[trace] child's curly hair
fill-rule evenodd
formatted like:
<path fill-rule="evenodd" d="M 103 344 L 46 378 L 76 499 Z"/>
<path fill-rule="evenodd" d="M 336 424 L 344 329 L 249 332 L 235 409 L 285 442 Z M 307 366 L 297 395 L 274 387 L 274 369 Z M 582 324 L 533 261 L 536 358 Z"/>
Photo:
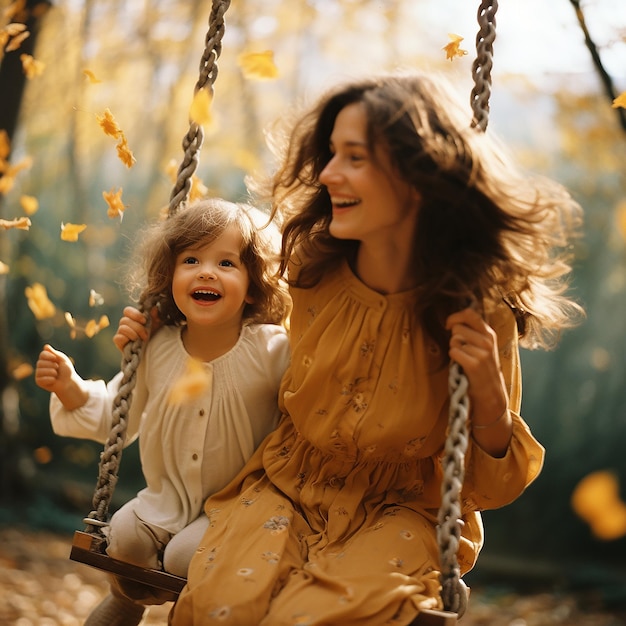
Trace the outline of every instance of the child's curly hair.
<path fill-rule="evenodd" d="M 208 244 L 218 238 L 230 225 L 235 225 L 242 235 L 241 259 L 249 274 L 251 303 L 246 303 L 243 314 L 243 321 L 249 323 L 285 324 L 290 308 L 290 301 L 286 285 L 277 275 L 278 253 L 280 246 L 279 232 L 268 216 L 252 206 L 234 203 L 218 198 L 209 198 L 195 201 L 181 208 L 173 215 L 157 223 L 145 231 L 136 250 L 139 259 L 129 277 L 129 289 L 140 305 L 149 302 L 157 306 L 159 317 L 165 325 L 180 325 L 185 322 L 185 317 L 175 304 L 172 293 L 172 283 L 176 258 L 183 249 Z"/>

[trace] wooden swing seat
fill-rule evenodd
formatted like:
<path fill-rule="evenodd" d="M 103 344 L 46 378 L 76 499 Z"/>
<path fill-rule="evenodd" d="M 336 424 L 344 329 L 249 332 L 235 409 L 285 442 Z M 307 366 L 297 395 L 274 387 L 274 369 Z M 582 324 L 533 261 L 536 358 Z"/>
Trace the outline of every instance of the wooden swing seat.
<path fill-rule="evenodd" d="M 114 559 L 105 553 L 105 541 L 102 537 L 82 531 L 75 531 L 70 554 L 70 559 L 120 577 L 150 586 L 157 589 L 167 591 L 177 595 L 181 592 L 187 581 L 186 579 L 161 570 L 149 569 L 134 565 Z M 409 626 L 456 626 L 458 617 L 456 613 L 434 610 L 423 610 Z"/>
<path fill-rule="evenodd" d="M 70 559 L 93 567 L 108 572 L 113 575 L 144 584 L 157 589 L 179 594 L 186 583 L 186 579 L 161 570 L 145 568 L 114 559 L 105 553 L 105 540 L 98 536 L 82 531 L 75 531 L 70 555 Z"/>

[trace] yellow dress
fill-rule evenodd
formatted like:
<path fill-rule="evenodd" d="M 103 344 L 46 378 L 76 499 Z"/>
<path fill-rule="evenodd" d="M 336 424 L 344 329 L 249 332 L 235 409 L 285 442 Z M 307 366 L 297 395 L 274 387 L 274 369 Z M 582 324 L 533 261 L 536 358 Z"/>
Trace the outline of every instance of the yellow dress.
<path fill-rule="evenodd" d="M 170 616 L 172 626 L 227 624 L 239 626 L 373 626 L 410 624 L 421 608 L 440 608 L 436 517 L 440 502 L 441 458 L 448 418 L 448 367 L 442 367 L 438 347 L 425 336 L 413 312 L 418 291 L 382 295 L 366 287 L 345 263 L 313 289 L 292 289 L 294 305 L 291 323 L 292 360 L 281 385 L 282 421 L 229 486 L 208 500 L 204 509 L 211 523 L 191 563 L 186 586 Z M 465 523 L 458 558 L 463 574 L 473 567 L 483 542 L 480 510 L 500 507 L 514 500 L 540 472 L 544 452 L 519 415 L 521 387 L 516 326 L 512 312 L 503 304 L 488 320 L 498 335 L 500 359 L 509 391 L 514 423 L 511 444 L 504 458 L 492 458 L 469 439 L 462 503 Z"/>

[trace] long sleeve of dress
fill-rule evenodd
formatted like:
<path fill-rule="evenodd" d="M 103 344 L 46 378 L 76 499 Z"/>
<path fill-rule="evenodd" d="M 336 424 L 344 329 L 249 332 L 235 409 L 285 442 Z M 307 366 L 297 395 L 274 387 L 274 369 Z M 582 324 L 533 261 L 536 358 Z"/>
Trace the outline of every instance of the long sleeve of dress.
<path fill-rule="evenodd" d="M 488 320 L 498 337 L 500 361 L 509 396 L 509 407 L 513 421 L 513 432 L 508 450 L 502 458 L 494 458 L 482 450 L 470 436 L 466 460 L 466 474 L 463 494 L 465 510 L 478 510 L 499 508 L 515 500 L 540 473 L 544 456 L 544 449 L 534 438 L 519 412 L 521 404 L 521 373 L 516 322 L 510 309 L 503 303 Z"/>
<path fill-rule="evenodd" d="M 51 422 L 56 435 L 92 440 L 104 444 L 108 437 L 111 429 L 113 402 L 118 392 L 122 376 L 120 371 L 108 384 L 101 380 L 85 380 L 88 399 L 85 405 L 72 411 L 66 410 L 55 395 L 51 394 L 49 406 Z M 140 422 L 140 411 L 135 411 L 128 424 L 126 446 L 135 440 L 138 434 Z M 136 400 L 138 406 L 141 400 Z"/>

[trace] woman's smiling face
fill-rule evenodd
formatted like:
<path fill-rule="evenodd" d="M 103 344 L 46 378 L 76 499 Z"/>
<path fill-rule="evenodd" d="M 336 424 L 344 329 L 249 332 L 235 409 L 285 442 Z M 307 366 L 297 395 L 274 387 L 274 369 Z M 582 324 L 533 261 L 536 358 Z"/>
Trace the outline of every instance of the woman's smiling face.
<path fill-rule="evenodd" d="M 406 234 L 406 228 L 415 229 L 420 196 L 415 189 L 399 176 L 393 167 L 388 152 L 384 146 L 379 145 L 372 151 L 368 143 L 366 111 L 361 103 L 346 105 L 337 115 L 330 139 L 331 159 L 320 174 L 319 180 L 327 189 L 331 199 L 332 207 L 331 235 L 340 239 L 352 239 L 367 243 L 382 243 L 400 233 Z"/>

